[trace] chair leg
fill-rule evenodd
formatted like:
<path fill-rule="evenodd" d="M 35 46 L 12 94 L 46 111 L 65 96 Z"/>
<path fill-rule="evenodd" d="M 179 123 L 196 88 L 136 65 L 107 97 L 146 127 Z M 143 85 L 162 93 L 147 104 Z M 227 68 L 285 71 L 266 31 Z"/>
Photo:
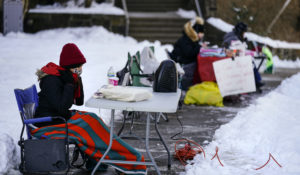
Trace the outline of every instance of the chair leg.
<path fill-rule="evenodd" d="M 81 151 L 79 147 L 76 145 L 75 145 L 72 156 L 71 165 L 71 167 L 80 168 L 85 165 L 85 164 L 87 160 L 87 155 L 85 155 L 85 153 Z M 81 164 L 77 165 L 75 165 L 75 163 L 78 159 L 79 157 L 79 155 L 81 155 L 83 162 Z"/>
<path fill-rule="evenodd" d="M 117 136 L 120 136 L 125 126 L 126 120 L 129 114 L 129 112 L 127 111 L 124 112 L 127 113 L 123 115 L 123 122 L 121 127 L 117 134 Z"/>
<path fill-rule="evenodd" d="M 157 118 L 156 122 L 159 123 L 161 116 L 167 123 L 169 120 L 167 114 L 161 113 L 160 112 Z"/>
<path fill-rule="evenodd" d="M 130 134 L 132 134 L 133 126 L 135 115 L 136 117 L 137 112 L 133 112 L 132 115 L 130 127 Z"/>
<path fill-rule="evenodd" d="M 22 138 L 18 141 L 18 145 L 20 146 L 20 157 L 21 161 L 19 167 L 20 172 L 23 173 L 24 173 L 25 168 L 23 167 L 25 166 L 24 163 L 24 139 Z"/>
<path fill-rule="evenodd" d="M 169 120 L 167 114 L 161 113 L 158 115 L 161 116 L 167 123 Z"/>

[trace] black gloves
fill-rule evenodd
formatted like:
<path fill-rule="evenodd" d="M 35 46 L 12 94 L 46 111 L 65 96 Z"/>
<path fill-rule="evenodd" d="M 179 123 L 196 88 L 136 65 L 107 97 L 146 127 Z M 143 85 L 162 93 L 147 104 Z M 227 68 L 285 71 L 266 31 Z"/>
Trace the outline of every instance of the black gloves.
<path fill-rule="evenodd" d="M 59 70 L 61 76 L 60 76 L 63 81 L 67 84 L 71 84 L 74 85 L 74 81 L 73 77 L 72 72 L 68 70 L 64 70 L 63 72 L 63 70 Z"/>

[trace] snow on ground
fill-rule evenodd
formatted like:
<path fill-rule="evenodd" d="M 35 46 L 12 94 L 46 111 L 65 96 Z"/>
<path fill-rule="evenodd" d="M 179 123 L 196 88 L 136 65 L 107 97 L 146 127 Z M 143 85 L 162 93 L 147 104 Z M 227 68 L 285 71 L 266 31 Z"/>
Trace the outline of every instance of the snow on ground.
<path fill-rule="evenodd" d="M 254 104 L 239 112 L 235 118 L 230 122 L 220 127 L 216 132 L 213 141 L 205 148 L 206 156 L 205 160 L 202 155 L 197 155 L 193 161 L 193 165 L 186 166 L 186 175 L 197 175 L 201 174 L 210 175 L 230 175 L 234 174 L 245 175 L 251 174 L 264 175 L 300 175 L 300 138 L 298 133 L 300 132 L 299 108 L 300 104 L 300 73 L 292 77 L 283 81 L 281 85 L 273 91 L 266 95 L 256 100 Z M 266 163 L 269 157 L 269 152 L 282 167 L 281 169 L 273 160 L 263 168 L 258 170 L 254 170 L 260 167 Z M 221 166 L 216 158 L 212 160 L 211 159 L 216 152 L 216 147 L 220 148 L 218 154 L 224 167 Z"/>
<path fill-rule="evenodd" d="M 36 8 L 32 9 L 29 10 L 30 13 L 71 13 L 90 14 L 101 14 L 120 15 L 124 15 L 124 11 L 121 9 L 117 7 L 113 6 L 113 4 L 111 3 L 104 3 L 98 4 L 93 1 L 91 6 L 90 8 L 80 7 L 77 5 L 75 5 L 74 1 L 70 1 L 64 6 L 58 3 L 56 3 L 53 5 L 42 6 L 38 5 Z"/>
<path fill-rule="evenodd" d="M 268 45 L 274 48 L 278 48 L 295 49 L 300 49 L 300 43 L 291 43 L 284 41 L 274 40 L 268 37 L 264 37 L 251 32 L 246 32 L 245 35 L 250 41 L 254 41 Z M 228 32 L 232 31 L 232 30 L 234 26 L 226 22 L 219 18 L 210 17 L 207 21 L 210 24 L 214 26 L 220 30 L 227 33 Z"/>
<path fill-rule="evenodd" d="M 18 155 L 17 153 L 17 149 L 18 149 L 13 139 L 7 134 L 2 134 L 1 132 L 0 137 L 0 149 L 1 153 L 0 160 L 0 174 L 6 174 L 4 173 L 11 174 L 16 174 L 16 172 L 12 170 L 15 166 L 16 164 L 14 163 L 18 162 L 19 153 Z"/>
<path fill-rule="evenodd" d="M 4 155 L 19 155 L 17 143 L 21 129 L 21 122 L 14 94 L 13 89 L 18 88 L 25 88 L 35 84 L 39 87 L 35 71 L 51 61 L 55 63 L 59 63 L 59 55 L 64 44 L 71 42 L 76 43 L 87 59 L 87 63 L 84 65 L 82 77 L 84 86 L 86 100 L 99 88 L 107 82 L 106 73 L 110 66 L 114 67 L 115 71 L 122 69 L 125 65 L 128 51 L 132 54 L 146 46 L 154 46 L 156 58 L 160 61 L 166 59 L 166 55 L 164 49 L 172 50 L 172 45 L 162 45 L 157 41 L 153 43 L 146 41 L 138 43 L 135 39 L 112 33 L 101 27 L 92 27 L 88 28 L 72 28 L 48 30 L 39 32 L 35 34 L 15 33 L 11 33 L 5 36 L 0 35 L 0 62 L 1 66 L 0 73 L 0 86 L 1 110 L 2 114 L 0 118 L 0 152 Z M 292 146 L 298 141 L 294 134 L 287 131 L 287 127 L 296 133 L 296 127 L 299 127 L 297 121 L 291 122 L 295 116 L 293 112 L 298 112 L 294 109 L 299 103 L 295 95 L 296 100 L 289 98 L 283 92 L 288 88 L 297 90 L 297 77 L 285 82 L 292 86 L 294 81 L 294 87 L 290 87 L 282 88 L 264 98 L 260 99 L 257 104 L 252 106 L 247 110 L 239 114 L 237 121 L 249 118 L 249 127 L 244 123 L 234 122 L 224 127 L 229 131 L 223 132 L 217 132 L 216 141 L 212 143 L 207 152 L 212 152 L 213 144 L 224 143 L 220 146 L 221 156 L 225 155 L 223 152 L 229 147 L 229 160 L 225 162 L 227 166 L 234 162 L 230 162 L 230 156 L 235 159 L 241 160 L 241 163 L 245 162 L 244 167 L 251 167 L 258 166 L 267 156 L 270 151 L 285 167 L 287 165 L 286 161 L 290 161 L 288 172 L 297 160 L 299 151 Z M 14 160 L 15 156 L 1 156 L 0 163 L 0 174 L 7 172 L 14 172 L 11 167 L 16 168 L 19 161 Z M 249 145 L 245 147 L 258 147 L 257 152 L 249 154 L 239 147 L 229 146 L 238 142 L 240 140 L 246 140 L 251 136 L 254 146 Z M 100 115 L 107 124 L 110 117 L 108 110 L 101 110 Z M 100 114 L 98 110 L 85 107 L 81 107 L 73 106 L 73 109 L 86 110 Z M 243 157 L 248 158 L 252 155 L 256 157 L 257 153 L 264 153 L 257 159 L 244 160 Z M 245 133 L 245 138 L 234 131 L 250 127 L 254 127 L 239 133 Z M 231 168 L 243 173 L 245 169 L 240 170 L 240 166 L 231 165 Z M 208 169 L 213 165 L 207 164 L 198 165 L 208 171 Z M 266 149 L 264 152 L 257 144 L 261 138 L 262 144 Z M 273 136 L 270 132 L 274 132 L 276 139 L 281 142 L 272 142 Z M 190 173 L 197 167 L 189 167 L 186 173 Z M 283 150 L 283 142 L 288 143 L 290 146 Z M 293 156 L 288 159 L 288 152 L 294 151 Z M 231 135 L 235 137 L 230 144 L 228 139 Z M 275 125 L 278 129 L 269 128 L 269 124 Z M 259 136 L 253 135 L 249 136 L 250 130 Z M 265 128 L 267 132 L 263 132 L 258 128 Z M 233 133 L 229 135 L 221 135 L 227 132 Z M 240 152 L 242 156 L 233 157 Z M 261 122 L 261 120 L 265 121 L 272 120 L 267 123 Z M 217 167 L 214 171 L 220 171 Z M 270 107 L 274 105 L 274 110 Z M 267 118 L 264 114 L 269 114 Z M 285 133 L 286 137 L 281 137 Z M 294 171 L 298 171 L 296 167 Z"/>

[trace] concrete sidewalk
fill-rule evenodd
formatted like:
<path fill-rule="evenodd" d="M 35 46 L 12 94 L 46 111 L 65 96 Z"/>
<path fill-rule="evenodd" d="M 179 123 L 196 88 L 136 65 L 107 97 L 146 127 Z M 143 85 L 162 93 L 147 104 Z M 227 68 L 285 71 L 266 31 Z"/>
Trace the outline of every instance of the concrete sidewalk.
<path fill-rule="evenodd" d="M 224 102 L 225 107 L 199 106 L 189 105 L 191 106 L 183 105 L 182 108 L 176 112 L 178 113 L 168 115 L 169 121 L 164 121 L 161 117 L 158 127 L 163 136 L 172 155 L 172 165 L 171 170 L 167 170 L 167 153 L 160 141 L 150 141 L 150 149 L 163 175 L 175 175 L 185 171 L 183 166 L 179 160 L 173 158 L 174 152 L 174 146 L 177 141 L 170 138 L 179 132 L 184 131 L 176 137 L 176 139 L 185 138 L 192 140 L 203 146 L 207 145 L 213 138 L 215 132 L 220 126 L 229 122 L 235 117 L 238 112 L 246 107 L 259 97 L 264 95 L 275 88 L 286 78 L 300 71 L 297 69 L 276 69 L 275 74 L 263 74 L 263 81 L 265 84 L 262 89 L 262 93 L 255 93 L 241 96 L 240 98 L 230 101 Z M 134 119 L 133 132 L 144 137 L 145 135 L 145 128 L 146 118 L 145 114 L 142 114 Z M 145 155 L 146 159 L 149 160 L 145 152 L 145 145 L 133 140 L 125 140 L 132 145 Z M 107 172 L 97 172 L 98 175 L 112 175 L 117 173 L 110 167 Z M 84 170 L 78 170 L 72 169 L 70 174 L 90 174 Z M 154 167 L 148 167 L 148 175 L 156 174 Z M 154 121 L 151 124 L 151 137 L 155 137 Z M 128 119 L 124 132 L 129 132 L 130 121 Z M 122 121 L 116 121 L 116 129 L 120 128 Z M 180 124 L 181 121 L 182 127 Z"/>

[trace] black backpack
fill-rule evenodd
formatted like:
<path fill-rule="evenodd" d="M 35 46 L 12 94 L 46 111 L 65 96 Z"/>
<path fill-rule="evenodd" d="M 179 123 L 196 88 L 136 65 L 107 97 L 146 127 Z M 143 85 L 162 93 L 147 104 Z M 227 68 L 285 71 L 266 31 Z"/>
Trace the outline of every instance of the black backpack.
<path fill-rule="evenodd" d="M 169 59 L 161 62 L 161 63 L 157 70 L 156 69 L 153 85 L 153 91 L 156 92 L 177 92 L 178 82 L 178 75 L 176 66 L 174 61 L 173 61 Z"/>

